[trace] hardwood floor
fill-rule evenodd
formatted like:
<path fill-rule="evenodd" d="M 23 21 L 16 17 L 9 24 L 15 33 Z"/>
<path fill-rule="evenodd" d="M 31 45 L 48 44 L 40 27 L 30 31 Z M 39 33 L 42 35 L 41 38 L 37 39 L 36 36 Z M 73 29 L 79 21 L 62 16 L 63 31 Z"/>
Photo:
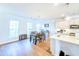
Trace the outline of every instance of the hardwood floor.
<path fill-rule="evenodd" d="M 38 46 L 46 51 L 49 49 L 50 49 L 50 41 L 48 39 L 47 41 L 43 41 L 43 42 L 37 44 L 37 46 Z"/>
<path fill-rule="evenodd" d="M 29 39 L 25 40 L 24 40 L 12 43 L 6 45 L 0 46 L 0 56 L 51 56 L 51 54 L 46 51 L 46 50 L 42 48 L 41 49 L 42 45 L 41 46 L 37 45 L 34 45 L 30 43 Z M 43 43 L 42 42 L 42 44 L 43 44 Z"/>

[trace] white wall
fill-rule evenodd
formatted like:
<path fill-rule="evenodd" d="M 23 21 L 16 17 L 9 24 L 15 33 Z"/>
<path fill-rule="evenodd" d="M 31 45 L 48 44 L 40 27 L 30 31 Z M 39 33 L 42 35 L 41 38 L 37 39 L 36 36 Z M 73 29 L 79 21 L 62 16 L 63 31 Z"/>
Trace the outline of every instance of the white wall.
<path fill-rule="evenodd" d="M 4 13 L 0 13 L 0 44 L 2 44 L 14 41 L 18 40 L 18 37 L 10 38 L 9 32 L 10 32 L 9 26 L 10 26 L 9 22 L 11 21 L 9 20 L 18 20 L 19 22 L 19 27 L 20 25 L 19 30 L 19 36 L 21 34 L 25 34 L 26 32 L 26 28 L 28 27 L 25 27 L 27 21 L 23 18 L 21 17 L 19 17 L 15 15 L 12 14 L 14 13 L 8 13 L 10 14 L 6 13 L 8 14 Z"/>
<path fill-rule="evenodd" d="M 18 37 L 14 37 L 14 38 L 9 38 L 10 35 L 9 35 L 9 31 L 11 30 L 9 29 L 9 22 L 10 22 L 10 20 L 18 20 L 20 22 L 20 27 L 19 27 L 19 34 L 22 34 L 25 33 L 26 27 L 23 26 L 26 24 L 26 20 L 24 19 L 24 17 L 21 17 L 23 15 L 20 12 L 18 12 L 18 10 L 13 10 L 13 9 L 11 9 L 10 7 L 4 5 L 0 5 L 0 44 L 8 43 L 9 42 L 15 41 L 18 40 Z M 25 28 L 23 29 L 23 28 Z M 25 29 L 25 30 L 24 29 Z"/>

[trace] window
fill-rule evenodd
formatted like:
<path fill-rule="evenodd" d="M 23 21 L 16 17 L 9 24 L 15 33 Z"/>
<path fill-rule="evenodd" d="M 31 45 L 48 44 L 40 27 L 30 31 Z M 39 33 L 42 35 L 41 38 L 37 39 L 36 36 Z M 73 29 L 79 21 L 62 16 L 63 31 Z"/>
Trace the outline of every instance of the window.
<path fill-rule="evenodd" d="M 9 28 L 10 30 L 9 34 L 10 38 L 17 37 L 18 35 L 19 25 L 19 21 L 15 20 L 11 20 L 10 23 L 10 27 Z"/>
<path fill-rule="evenodd" d="M 41 28 L 41 25 L 40 24 L 36 24 L 36 31 L 39 32 L 40 32 Z"/>
<path fill-rule="evenodd" d="M 28 38 L 30 34 L 33 30 L 33 24 L 31 23 L 27 23 L 27 32 Z"/>

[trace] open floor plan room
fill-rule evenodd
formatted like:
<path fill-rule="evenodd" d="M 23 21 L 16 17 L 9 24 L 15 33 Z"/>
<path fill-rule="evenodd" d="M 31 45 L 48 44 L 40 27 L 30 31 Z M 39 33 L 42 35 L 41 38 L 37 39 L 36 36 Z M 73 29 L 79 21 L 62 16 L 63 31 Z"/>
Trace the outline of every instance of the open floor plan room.
<path fill-rule="evenodd" d="M 78 52 L 79 48 L 79 3 L 0 3 L 0 56 L 79 56 L 79 50 Z"/>

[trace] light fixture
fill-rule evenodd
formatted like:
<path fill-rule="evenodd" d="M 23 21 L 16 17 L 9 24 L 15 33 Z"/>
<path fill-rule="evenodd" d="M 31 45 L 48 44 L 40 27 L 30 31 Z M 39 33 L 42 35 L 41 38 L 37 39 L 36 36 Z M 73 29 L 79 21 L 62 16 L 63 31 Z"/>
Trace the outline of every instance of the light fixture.
<path fill-rule="evenodd" d="M 66 3 L 66 5 L 69 5 L 71 3 Z"/>
<path fill-rule="evenodd" d="M 54 6 L 62 5 L 63 6 L 69 6 L 71 4 L 69 3 L 53 3 Z"/>
<path fill-rule="evenodd" d="M 59 5 L 59 3 L 55 3 L 52 5 L 57 6 Z"/>
<path fill-rule="evenodd" d="M 64 20 L 70 20 L 72 18 L 68 16 L 64 18 L 66 19 Z"/>

